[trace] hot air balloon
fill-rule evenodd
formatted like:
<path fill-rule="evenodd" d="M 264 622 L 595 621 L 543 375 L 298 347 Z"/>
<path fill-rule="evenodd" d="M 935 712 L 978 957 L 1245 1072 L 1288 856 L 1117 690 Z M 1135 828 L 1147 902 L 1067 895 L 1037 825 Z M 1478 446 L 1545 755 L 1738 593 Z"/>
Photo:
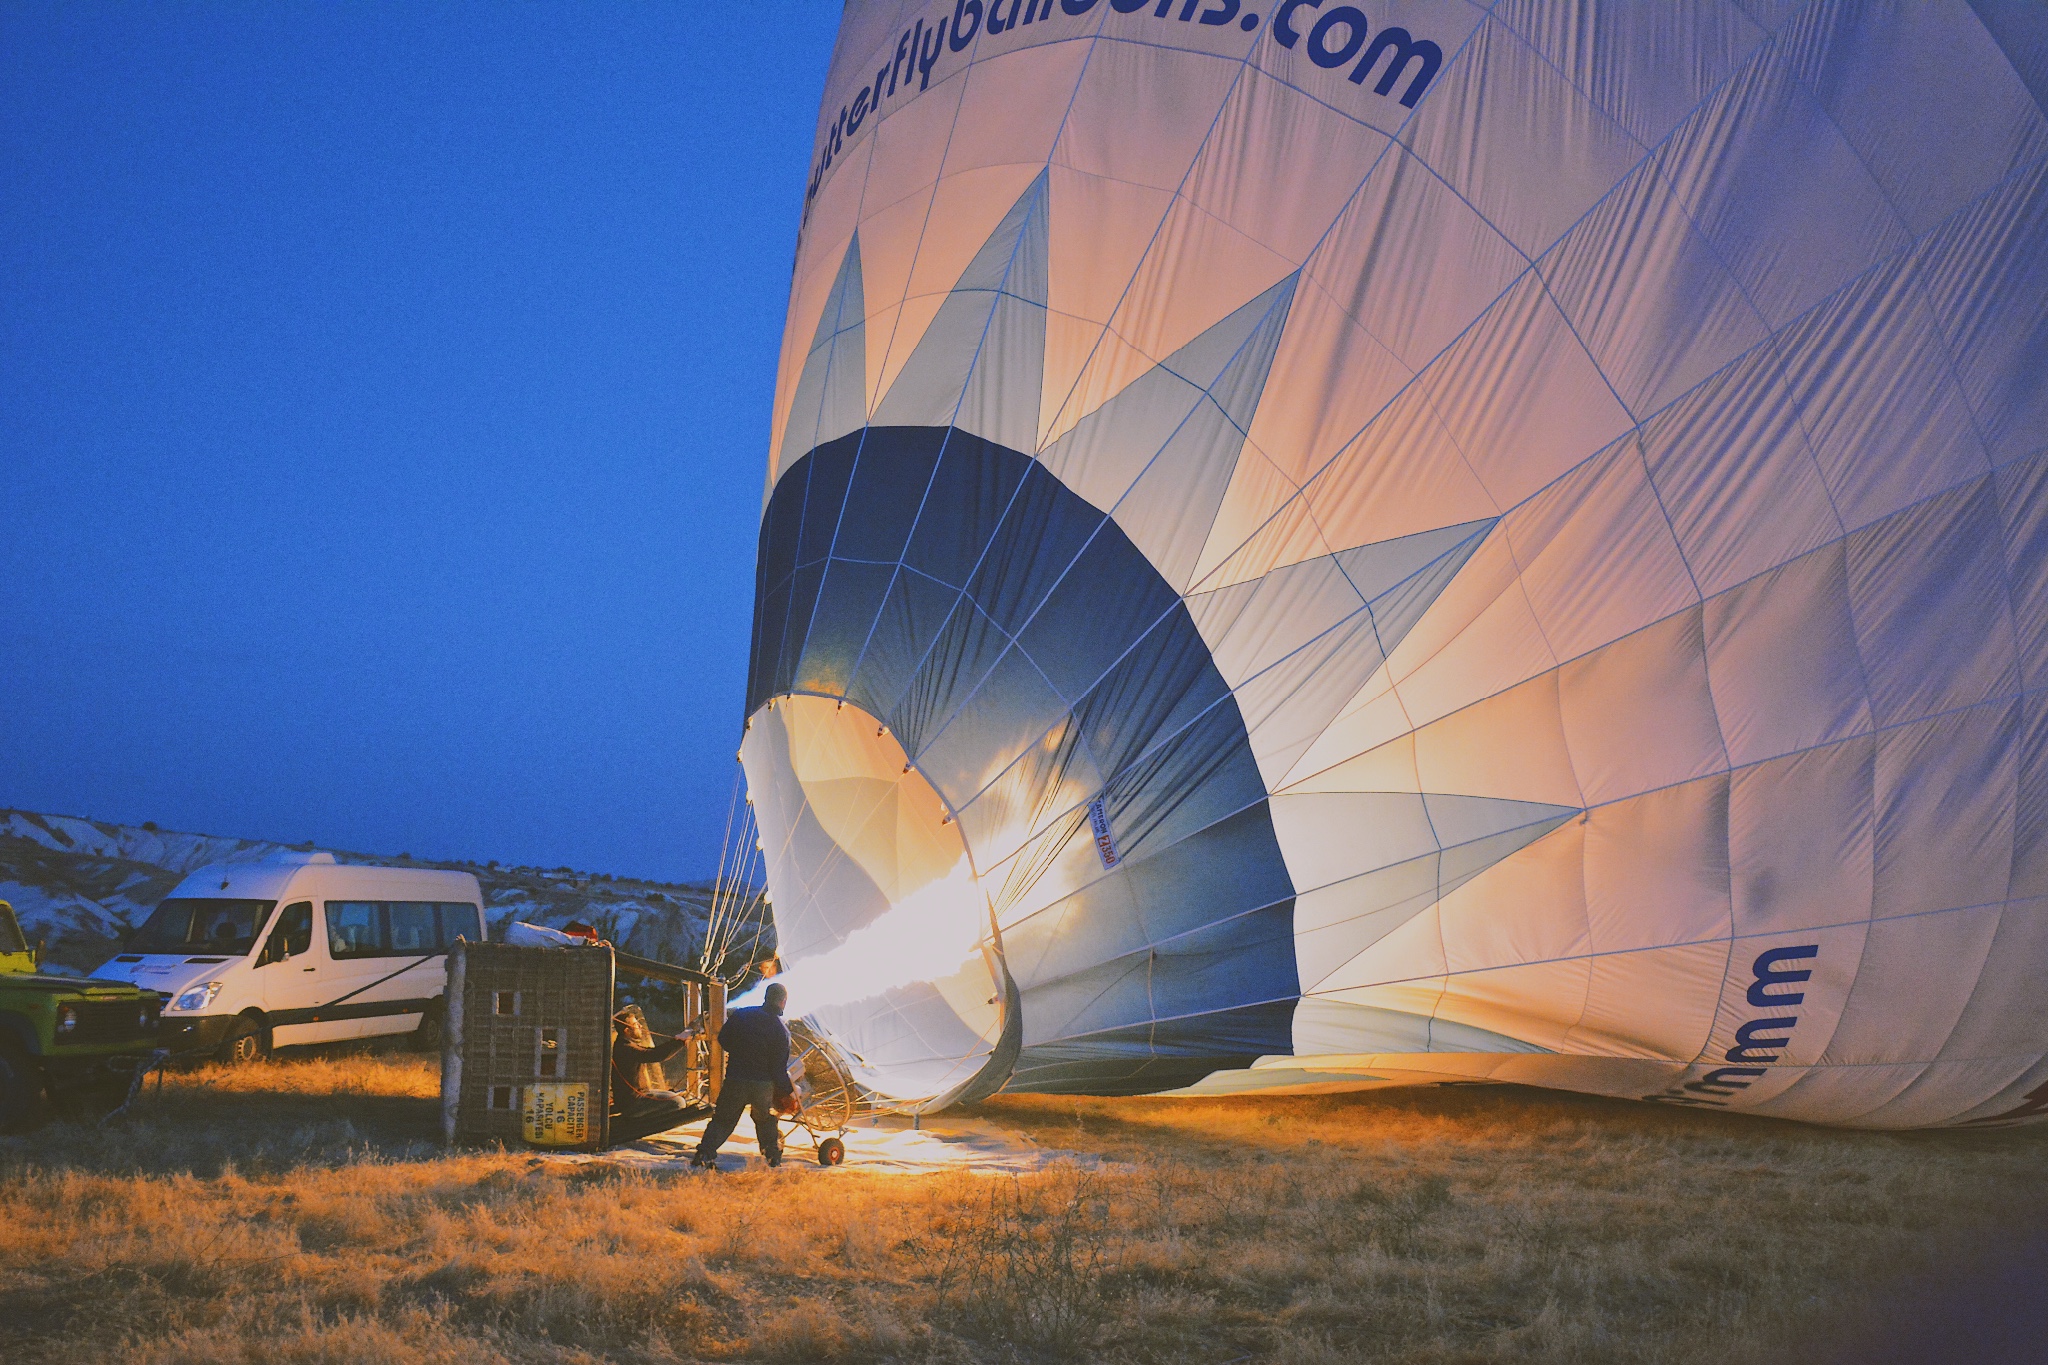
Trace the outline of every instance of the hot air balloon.
<path fill-rule="evenodd" d="M 792 1000 L 877 1098 L 915 1110 L 1011 1091 L 1221 1094 L 1490 1079 L 1869 1128 L 2008 1123 L 2048 1108 L 2048 463 L 2048 20 L 2032 6 L 1687 0 L 1652 6 L 1428 0 L 855 0 L 847 6 L 820 113 L 774 407 L 742 761 Z"/>

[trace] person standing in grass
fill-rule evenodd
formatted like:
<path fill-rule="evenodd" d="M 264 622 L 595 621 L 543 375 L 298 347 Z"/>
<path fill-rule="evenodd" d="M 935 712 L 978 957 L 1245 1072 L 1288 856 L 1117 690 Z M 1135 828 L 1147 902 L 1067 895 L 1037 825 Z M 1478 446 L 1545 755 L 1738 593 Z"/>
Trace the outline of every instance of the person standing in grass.
<path fill-rule="evenodd" d="M 788 1073 L 791 1047 L 789 1032 L 782 1018 L 787 1000 L 787 989 L 778 982 L 767 986 L 762 1005 L 732 1011 L 717 1038 L 726 1055 L 726 1071 L 713 1115 L 692 1161 L 693 1168 L 713 1168 L 717 1152 L 736 1127 L 743 1110 L 751 1110 L 760 1151 L 770 1167 L 780 1166 L 781 1156 L 779 1125 L 774 1106 L 779 1099 L 794 1093 Z"/>

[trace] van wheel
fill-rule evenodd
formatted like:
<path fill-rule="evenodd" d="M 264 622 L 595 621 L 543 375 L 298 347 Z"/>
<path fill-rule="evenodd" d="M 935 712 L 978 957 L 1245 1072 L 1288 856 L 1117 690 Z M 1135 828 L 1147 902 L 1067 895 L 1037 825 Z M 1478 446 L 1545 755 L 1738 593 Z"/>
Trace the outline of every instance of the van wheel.
<path fill-rule="evenodd" d="M 444 1032 L 444 1006 L 439 1000 L 426 1008 L 419 1023 L 411 1036 L 411 1050 L 422 1053 L 437 1054 L 442 1051 Z"/>
<path fill-rule="evenodd" d="M 247 1016 L 239 1017 L 225 1041 L 220 1045 L 217 1055 L 220 1061 L 229 1065 L 244 1065 L 261 1059 L 268 1051 L 264 1030 L 260 1020 Z"/>
<path fill-rule="evenodd" d="M 33 1056 L 10 1038 L 0 1037 L 0 1133 L 23 1132 L 37 1125 L 45 1116 L 43 1078 Z"/>

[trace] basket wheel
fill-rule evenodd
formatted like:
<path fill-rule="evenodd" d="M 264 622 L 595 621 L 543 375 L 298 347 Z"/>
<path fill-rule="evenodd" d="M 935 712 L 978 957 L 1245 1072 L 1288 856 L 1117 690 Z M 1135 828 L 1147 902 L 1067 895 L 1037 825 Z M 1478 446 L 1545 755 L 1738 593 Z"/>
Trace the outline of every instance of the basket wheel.
<path fill-rule="evenodd" d="M 832 1167 L 843 1164 L 845 1159 L 845 1148 L 843 1142 L 836 1137 L 825 1139 L 818 1144 L 817 1156 L 820 1166 Z"/>

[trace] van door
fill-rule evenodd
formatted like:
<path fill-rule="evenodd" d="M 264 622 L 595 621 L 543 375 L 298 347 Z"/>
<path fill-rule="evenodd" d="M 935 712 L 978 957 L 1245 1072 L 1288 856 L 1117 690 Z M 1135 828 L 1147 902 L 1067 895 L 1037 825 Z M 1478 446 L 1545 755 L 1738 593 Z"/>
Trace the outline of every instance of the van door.
<path fill-rule="evenodd" d="M 424 1011 L 445 988 L 445 945 L 441 939 L 434 902 L 385 902 L 388 961 L 394 971 L 409 961 L 416 964 L 365 993 L 367 997 L 394 1010 L 376 1016 L 379 1026 L 373 1031 L 381 1033 L 409 1031 L 419 1026 Z"/>
<path fill-rule="evenodd" d="M 280 911 L 253 965 L 253 983 L 259 1005 L 271 1022 L 273 1046 L 291 1046 L 320 1041 L 317 1025 L 301 1022 L 319 999 L 322 960 L 314 957 L 314 910 L 312 901 L 294 901 Z"/>
<path fill-rule="evenodd" d="M 339 1039 L 408 1031 L 418 1025 L 423 1009 L 444 989 L 446 949 L 439 942 L 433 903 L 329 900 L 323 903 L 326 944 L 331 965 L 322 977 L 324 998 L 318 1010 L 323 1037 Z"/>

